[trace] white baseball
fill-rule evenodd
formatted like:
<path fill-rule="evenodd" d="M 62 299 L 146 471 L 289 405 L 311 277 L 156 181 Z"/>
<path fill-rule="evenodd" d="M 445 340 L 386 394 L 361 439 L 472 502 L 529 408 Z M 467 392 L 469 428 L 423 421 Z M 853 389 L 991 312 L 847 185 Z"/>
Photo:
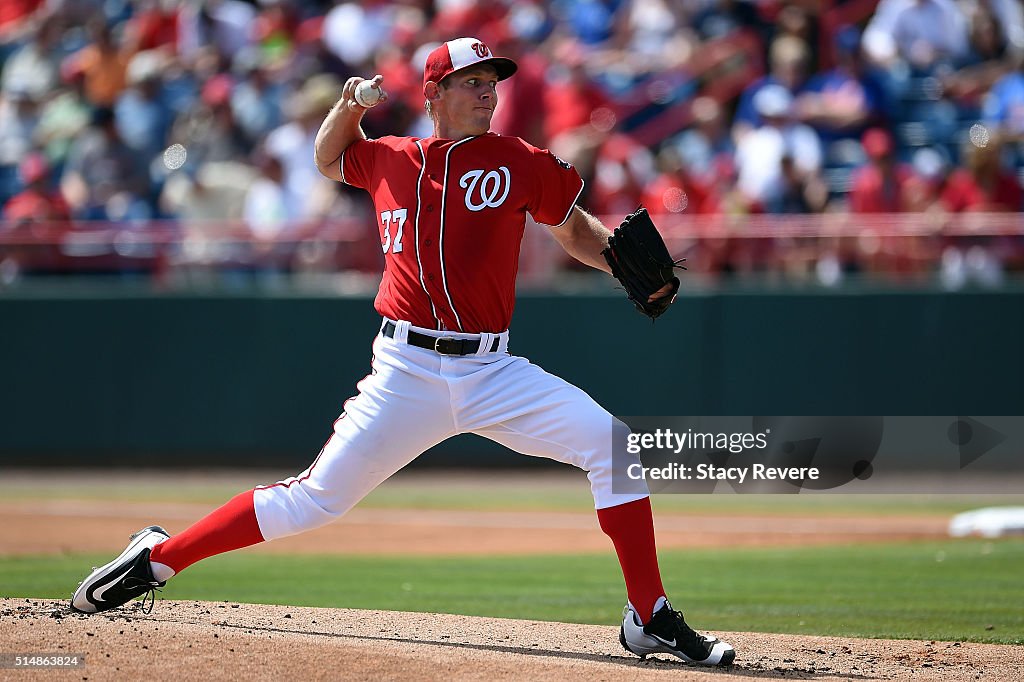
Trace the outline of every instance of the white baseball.
<path fill-rule="evenodd" d="M 370 108 L 378 104 L 381 98 L 381 89 L 373 85 L 373 81 L 368 80 L 364 80 L 357 85 L 354 94 L 355 101 L 361 106 L 366 108 Z"/>

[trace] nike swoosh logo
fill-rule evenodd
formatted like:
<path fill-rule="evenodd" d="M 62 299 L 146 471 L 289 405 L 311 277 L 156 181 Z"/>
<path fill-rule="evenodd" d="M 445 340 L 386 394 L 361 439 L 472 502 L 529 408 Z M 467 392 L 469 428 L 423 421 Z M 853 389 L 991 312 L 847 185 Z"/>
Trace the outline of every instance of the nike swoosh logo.
<path fill-rule="evenodd" d="M 118 577 L 114 580 L 109 582 L 101 588 L 95 591 L 93 595 L 93 603 L 103 602 L 103 596 L 108 589 L 122 581 L 132 569 L 132 565 L 129 564 L 128 568 Z"/>
<path fill-rule="evenodd" d="M 668 646 L 675 648 L 677 647 L 676 641 L 675 637 L 670 641 L 653 634 L 649 635 L 650 636 Z"/>

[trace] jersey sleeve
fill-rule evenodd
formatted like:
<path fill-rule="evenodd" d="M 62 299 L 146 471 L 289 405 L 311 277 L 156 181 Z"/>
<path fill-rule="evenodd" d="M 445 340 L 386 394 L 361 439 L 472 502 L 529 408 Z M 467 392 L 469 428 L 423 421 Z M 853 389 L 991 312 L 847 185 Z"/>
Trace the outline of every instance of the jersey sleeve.
<path fill-rule="evenodd" d="M 376 159 L 383 145 L 379 140 L 364 140 L 360 139 L 349 145 L 342 154 L 340 162 L 341 179 L 345 183 L 358 188 L 367 189 L 371 186 Z"/>
<path fill-rule="evenodd" d="M 536 187 L 527 209 L 538 223 L 556 226 L 563 224 L 568 218 L 583 189 L 584 182 L 573 166 L 546 150 L 530 147 L 532 176 Z"/>

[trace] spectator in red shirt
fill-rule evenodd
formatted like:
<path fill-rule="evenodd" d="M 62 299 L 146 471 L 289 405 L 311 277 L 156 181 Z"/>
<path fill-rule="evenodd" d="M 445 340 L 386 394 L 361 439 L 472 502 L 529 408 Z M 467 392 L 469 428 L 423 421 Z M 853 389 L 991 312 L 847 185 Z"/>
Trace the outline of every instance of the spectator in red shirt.
<path fill-rule="evenodd" d="M 1022 188 L 1015 175 L 1001 165 L 1002 142 L 993 136 L 984 146 L 966 145 L 964 152 L 965 167 L 954 170 L 950 175 L 938 198 L 942 207 L 951 212 L 979 211 L 1014 212 L 1022 209 Z"/>
<path fill-rule="evenodd" d="M 647 184 L 641 197 L 641 202 L 653 214 L 700 214 L 717 213 L 721 210 L 720 202 L 713 189 L 689 173 L 677 148 L 673 146 L 665 146 L 657 157 L 659 173 L 652 182 Z"/>
<path fill-rule="evenodd" d="M 3 216 L 5 220 L 17 223 L 28 222 L 41 222 L 70 219 L 70 213 L 67 205 L 59 193 L 51 190 L 48 185 L 50 174 L 50 166 L 41 153 L 33 152 L 27 156 L 20 165 L 19 169 L 25 189 L 10 199 L 3 207 Z"/>
<path fill-rule="evenodd" d="M 8 230 L 10 234 L 17 236 L 13 245 L 5 249 L 6 255 L 18 270 L 51 270 L 59 266 L 61 259 L 59 248 L 61 237 L 69 228 L 70 213 L 67 205 L 59 193 L 51 189 L 49 184 L 50 168 L 44 156 L 38 152 L 30 152 L 19 165 L 19 173 L 25 188 L 3 205 L 2 212 L 3 221 L 0 225 L 0 230 Z"/>
<path fill-rule="evenodd" d="M 598 150 L 595 173 L 588 202 L 597 215 L 616 215 L 628 213 L 636 209 L 644 188 L 653 175 L 654 167 L 653 155 L 644 147 L 626 135 L 619 133 L 608 136 Z"/>
<path fill-rule="evenodd" d="M 543 91 L 544 105 L 547 111 L 544 134 L 547 141 L 552 144 L 561 134 L 570 133 L 590 124 L 594 110 L 606 105 L 608 100 L 601 90 L 592 82 L 587 72 L 584 57 L 577 45 L 565 44 L 556 51 L 555 65 L 549 73 L 550 81 Z"/>
<path fill-rule="evenodd" d="M 889 133 L 882 129 L 874 128 L 866 131 L 862 138 L 862 143 L 869 160 L 867 164 L 855 171 L 849 198 L 851 211 L 855 213 L 894 213 L 909 210 L 911 186 L 913 182 L 914 174 L 910 166 L 896 161 L 893 152 L 893 142 Z"/>

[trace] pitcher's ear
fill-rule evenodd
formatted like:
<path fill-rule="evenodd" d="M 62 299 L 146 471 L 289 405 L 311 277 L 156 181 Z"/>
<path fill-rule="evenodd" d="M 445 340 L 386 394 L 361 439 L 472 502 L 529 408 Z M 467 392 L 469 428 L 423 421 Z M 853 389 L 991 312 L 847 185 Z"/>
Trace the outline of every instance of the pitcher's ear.
<path fill-rule="evenodd" d="M 432 81 L 428 81 L 424 84 L 423 91 L 424 97 L 431 101 L 439 99 L 440 95 L 440 88 L 436 82 Z"/>

